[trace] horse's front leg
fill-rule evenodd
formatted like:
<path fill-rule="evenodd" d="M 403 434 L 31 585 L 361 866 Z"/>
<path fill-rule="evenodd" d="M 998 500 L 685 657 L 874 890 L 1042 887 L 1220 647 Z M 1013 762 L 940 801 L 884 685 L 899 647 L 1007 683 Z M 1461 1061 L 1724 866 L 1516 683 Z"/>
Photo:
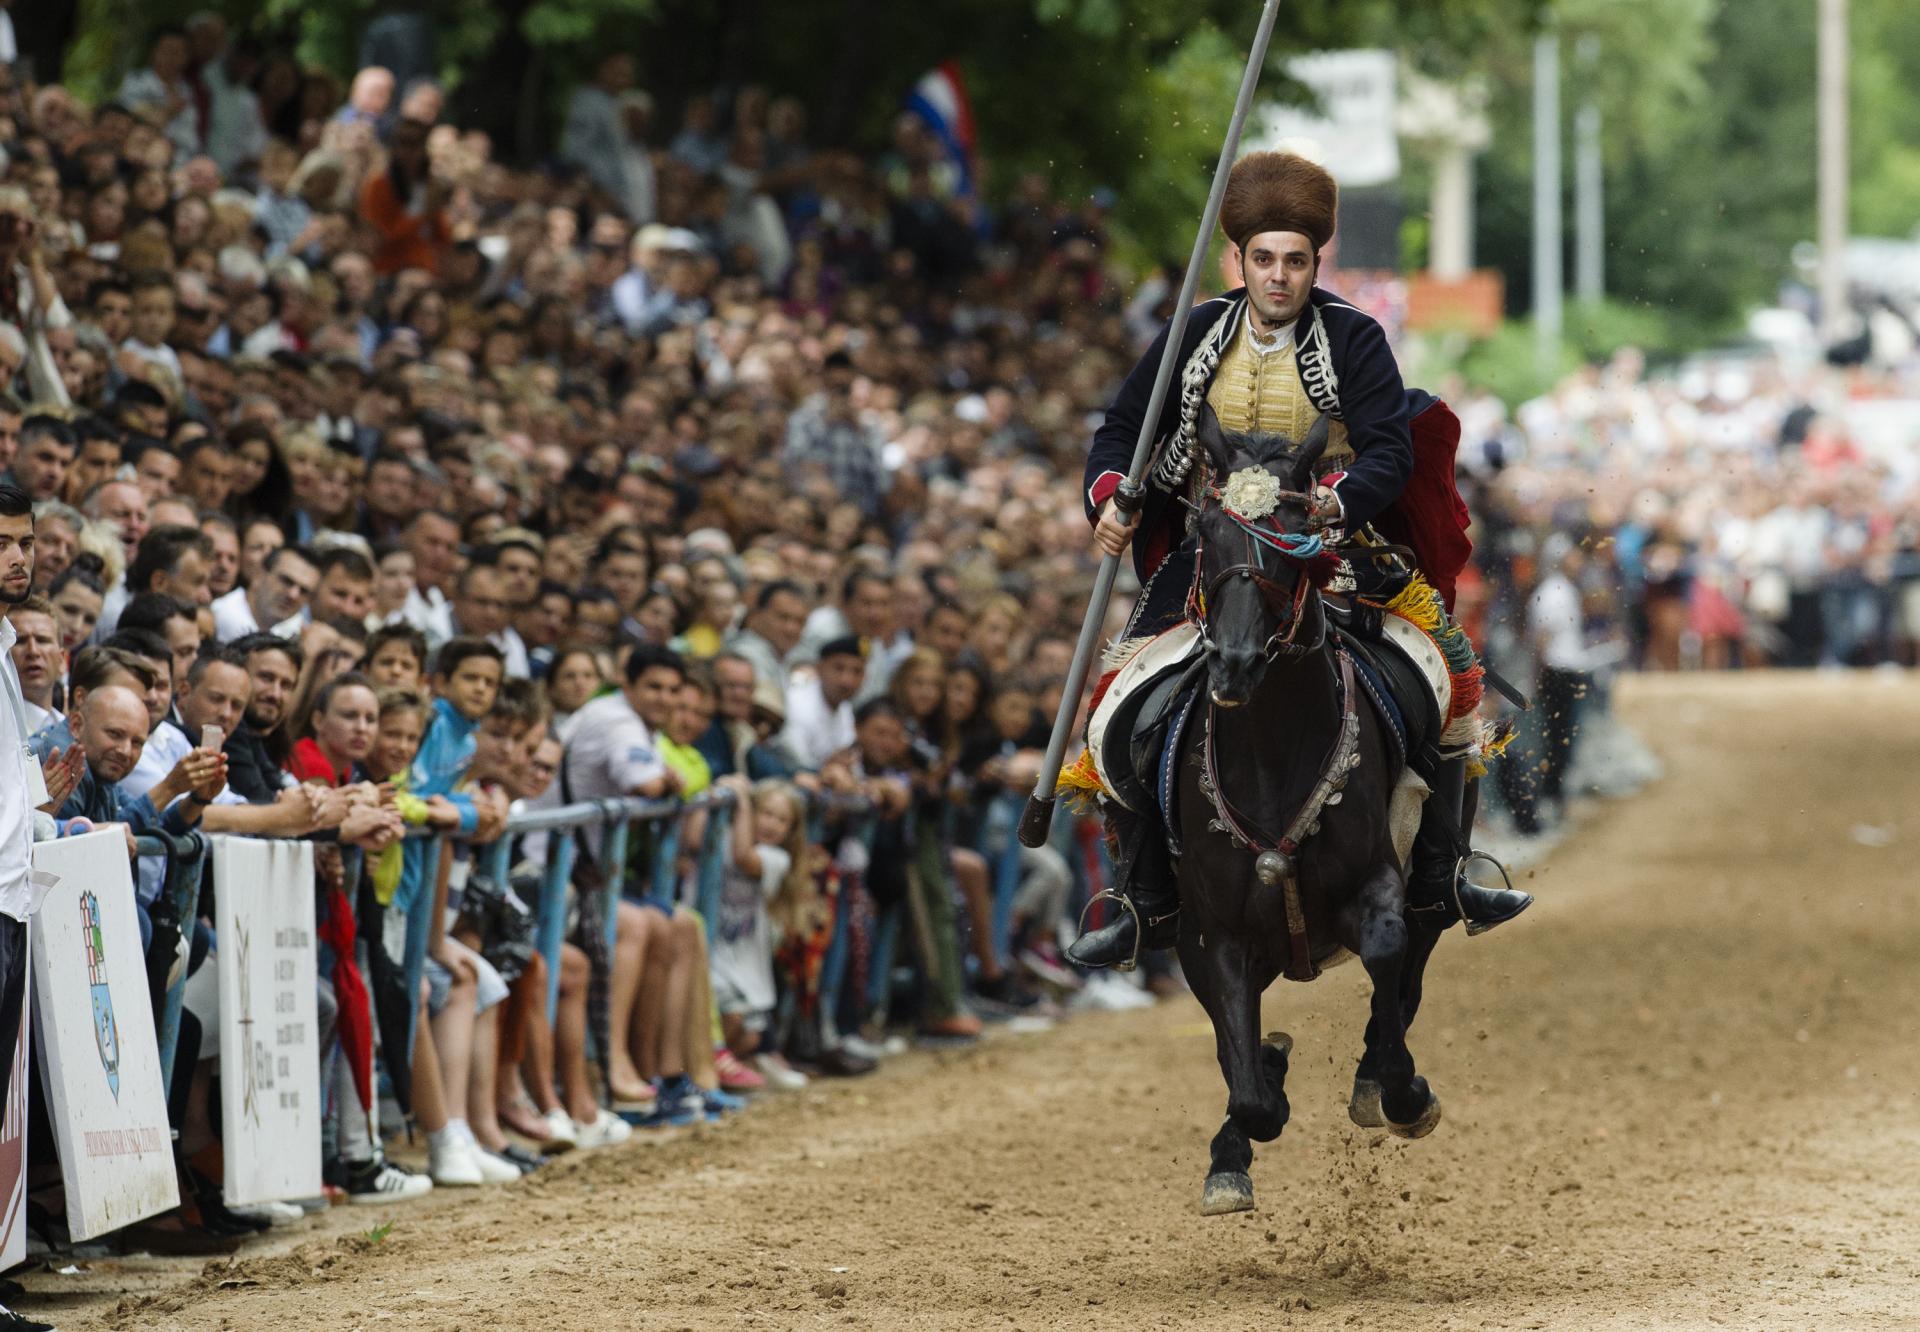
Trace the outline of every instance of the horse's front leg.
<path fill-rule="evenodd" d="M 1349 1116 L 1362 1127 L 1384 1127 L 1401 1137 L 1415 1138 L 1427 1135 L 1441 1118 L 1439 1101 L 1416 1071 L 1405 1038 L 1410 1015 L 1408 973 L 1423 971 L 1431 940 L 1412 941 L 1403 913 L 1404 889 L 1399 871 L 1390 865 L 1378 866 L 1346 909 L 1344 925 L 1373 985 L 1371 1016 L 1366 1033 L 1366 1047 L 1355 1081 Z M 1412 979 L 1411 1005 L 1418 1005 L 1418 979 Z"/>
<path fill-rule="evenodd" d="M 1229 1090 L 1227 1116 L 1210 1146 L 1209 1170 L 1203 1195 L 1202 1211 L 1209 1215 L 1248 1210 L 1254 1205 L 1250 1172 L 1253 1141 L 1269 1141 L 1278 1136 L 1287 1118 L 1287 1108 L 1281 1087 L 1286 1053 L 1278 1052 L 1278 1078 L 1275 1055 L 1263 1049 L 1258 1037 L 1259 1002 L 1267 979 L 1246 944 L 1214 933 L 1204 938 L 1191 912 L 1178 945 L 1182 964 L 1194 992 L 1209 1015 L 1215 1033 L 1217 1057 Z"/>

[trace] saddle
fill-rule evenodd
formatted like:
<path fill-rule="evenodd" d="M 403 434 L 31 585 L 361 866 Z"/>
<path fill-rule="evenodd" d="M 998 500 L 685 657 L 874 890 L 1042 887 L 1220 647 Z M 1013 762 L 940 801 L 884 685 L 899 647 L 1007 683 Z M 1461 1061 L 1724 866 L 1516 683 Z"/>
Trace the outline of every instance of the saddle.
<path fill-rule="evenodd" d="M 1329 596 L 1323 602 L 1335 638 L 1355 660 L 1356 678 L 1395 745 L 1401 763 L 1429 776 L 1439 761 L 1439 740 L 1452 686 L 1443 658 L 1426 635 L 1403 619 L 1357 602 Z"/>
<path fill-rule="evenodd" d="M 1088 725 L 1088 750 L 1106 792 L 1135 813 L 1160 813 L 1177 855 L 1177 823 L 1172 761 L 1203 686 L 1206 666 L 1197 628 L 1183 623 L 1143 643 L 1123 644 L 1117 651 L 1125 657 L 1096 707 Z"/>
<path fill-rule="evenodd" d="M 1121 663 L 1108 681 L 1088 723 L 1088 751 L 1106 793 L 1136 814 L 1159 814 L 1172 854 L 1180 855 L 1175 764 L 1181 740 L 1204 692 L 1206 661 L 1196 626 L 1181 624 L 1151 639 L 1123 644 L 1115 652 Z M 1354 600 L 1330 596 L 1323 600 L 1332 633 L 1355 664 L 1355 681 L 1391 738 L 1400 767 L 1429 778 L 1440 761 L 1440 740 L 1453 686 L 1444 658 L 1428 635 L 1404 619 Z M 1418 781 L 1416 803 L 1427 783 Z"/>

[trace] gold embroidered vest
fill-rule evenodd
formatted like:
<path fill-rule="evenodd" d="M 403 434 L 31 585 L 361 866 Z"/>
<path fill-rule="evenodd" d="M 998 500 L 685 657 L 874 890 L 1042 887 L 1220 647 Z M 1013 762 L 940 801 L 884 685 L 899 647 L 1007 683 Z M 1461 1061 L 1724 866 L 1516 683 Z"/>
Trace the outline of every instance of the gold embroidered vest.
<path fill-rule="evenodd" d="M 1238 329 L 1222 355 L 1205 397 L 1224 431 L 1234 433 L 1258 431 L 1282 434 L 1296 441 L 1303 439 L 1320 414 L 1302 384 L 1291 329 L 1282 349 L 1262 355 L 1252 346 L 1244 315 Z M 1343 468 L 1353 459 L 1344 421 L 1330 420 L 1329 444 L 1316 469 L 1317 476 Z"/>

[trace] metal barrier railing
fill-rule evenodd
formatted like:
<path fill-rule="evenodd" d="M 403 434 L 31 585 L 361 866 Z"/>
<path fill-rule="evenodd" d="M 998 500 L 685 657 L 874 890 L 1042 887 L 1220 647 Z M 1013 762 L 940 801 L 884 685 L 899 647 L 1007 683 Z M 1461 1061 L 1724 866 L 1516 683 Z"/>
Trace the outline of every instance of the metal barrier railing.
<path fill-rule="evenodd" d="M 512 880 L 515 849 L 528 834 L 549 833 L 534 909 L 536 947 L 547 967 L 549 1019 L 556 1012 L 578 831 L 597 828 L 604 834 L 598 861 L 606 881 L 604 935 L 608 956 L 613 953 L 620 900 L 636 897 L 668 908 L 681 903 L 698 911 L 710 933 L 717 920 L 731 842 L 732 798 L 713 790 L 691 800 L 604 798 L 515 814 L 494 843 L 470 846 L 478 865 L 500 885 Z M 166 871 L 155 923 L 178 927 L 190 944 L 199 906 L 208 845 L 199 832 L 179 836 L 155 831 L 136 837 L 136 851 L 165 859 Z M 420 826 L 407 831 L 407 840 L 424 844 L 423 891 L 407 910 L 403 963 L 409 1004 L 416 1006 L 432 931 L 440 859 L 456 839 Z M 1007 797 L 1005 816 L 990 818 L 994 834 L 1008 833 L 991 851 L 993 924 L 997 948 L 1005 953 L 1012 906 L 1021 878 L 1020 849 L 1010 831 L 1021 801 Z M 855 838 L 872 847 L 873 808 L 864 798 L 814 795 L 809 802 L 810 836 L 819 843 L 828 820 L 845 823 L 838 836 Z M 158 995 L 156 1016 L 163 1070 L 170 1078 L 184 996 L 185 966 Z M 849 912 L 836 909 L 819 980 L 822 996 L 839 995 L 845 979 L 849 949 Z M 895 910 L 877 920 L 867 1000 L 880 1005 L 901 925 Z M 680 902 L 678 864 L 684 821 L 700 812 L 706 816 L 687 901 Z M 657 825 L 651 861 L 637 885 L 629 865 L 635 827 Z M 359 880 L 358 852 L 349 849 L 349 883 Z"/>

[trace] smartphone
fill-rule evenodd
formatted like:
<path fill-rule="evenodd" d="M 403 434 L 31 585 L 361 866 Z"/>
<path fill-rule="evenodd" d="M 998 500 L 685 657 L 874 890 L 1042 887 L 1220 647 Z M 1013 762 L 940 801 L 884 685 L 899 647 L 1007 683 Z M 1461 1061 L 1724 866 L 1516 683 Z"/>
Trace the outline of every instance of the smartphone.
<path fill-rule="evenodd" d="M 219 726 L 207 725 L 202 728 L 200 747 L 203 751 L 218 753 L 223 749 L 224 741 L 223 731 Z"/>

